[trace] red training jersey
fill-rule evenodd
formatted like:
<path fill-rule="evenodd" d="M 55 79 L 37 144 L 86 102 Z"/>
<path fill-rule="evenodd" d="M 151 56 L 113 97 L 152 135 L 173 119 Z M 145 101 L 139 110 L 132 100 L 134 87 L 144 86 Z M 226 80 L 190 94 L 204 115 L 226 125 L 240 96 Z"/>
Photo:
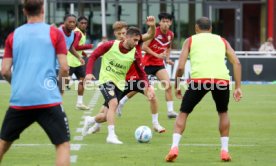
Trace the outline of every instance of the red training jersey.
<path fill-rule="evenodd" d="M 140 78 L 136 68 L 134 64 L 132 64 L 126 76 L 126 80 L 140 80 Z M 137 45 L 136 48 L 136 55 L 137 53 L 136 59 L 139 58 L 139 60 L 137 61 L 142 62 L 142 52 L 141 45 Z M 143 69 L 144 68 L 143 63 L 141 63 L 137 65 L 141 66 L 139 67 Z"/>
<path fill-rule="evenodd" d="M 160 27 L 157 27 L 156 30 L 155 36 L 154 38 L 149 45 L 149 48 L 154 52 L 158 54 L 160 54 L 166 51 L 171 46 L 171 42 L 172 42 L 174 37 L 174 33 L 171 31 L 170 30 L 165 34 L 162 33 Z M 164 64 L 163 59 L 158 58 L 150 54 L 146 53 L 144 56 L 143 60 L 143 64 L 146 66 L 163 66 Z"/>

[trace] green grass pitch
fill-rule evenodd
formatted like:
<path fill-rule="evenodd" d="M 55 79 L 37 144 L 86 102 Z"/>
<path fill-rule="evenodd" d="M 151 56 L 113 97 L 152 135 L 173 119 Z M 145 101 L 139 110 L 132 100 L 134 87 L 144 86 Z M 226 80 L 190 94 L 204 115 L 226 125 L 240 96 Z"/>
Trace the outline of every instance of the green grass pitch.
<path fill-rule="evenodd" d="M 162 134 L 153 133 L 153 137 L 149 144 L 145 144 L 137 143 L 134 138 L 134 132 L 137 127 L 141 125 L 146 125 L 151 127 L 151 117 L 147 100 L 140 94 L 128 101 L 123 110 L 123 114 L 121 118 L 116 118 L 116 132 L 119 137 L 124 143 L 123 145 L 116 145 L 106 144 L 105 140 L 107 135 L 107 127 L 104 123 L 100 132 L 96 134 L 86 136 L 80 141 L 74 140 L 75 136 L 80 136 L 81 134 L 77 132 L 77 128 L 82 128 L 80 122 L 85 114 L 81 111 L 75 109 L 77 92 L 72 90 L 65 92 L 64 99 L 64 105 L 69 121 L 71 136 L 71 143 L 81 145 L 79 150 L 71 150 L 71 155 L 77 157 L 76 162 L 71 164 L 77 166 L 151 166 L 174 165 L 187 165 L 191 166 L 206 165 L 261 166 L 272 166 L 276 164 L 276 85 L 243 85 L 242 88 L 244 94 L 241 103 L 234 102 L 232 96 L 229 106 L 229 112 L 231 120 L 230 141 L 230 145 L 229 149 L 232 156 L 232 162 L 228 163 L 222 163 L 219 158 L 220 146 L 220 142 L 218 128 L 218 117 L 210 94 L 207 95 L 194 110 L 188 120 L 186 131 L 182 138 L 178 157 L 175 163 L 165 163 L 164 158 L 168 151 L 171 144 L 174 121 L 166 117 L 166 103 L 164 97 L 164 92 L 160 90 L 156 91 L 159 104 L 159 122 L 166 128 L 166 132 Z M 54 149 L 46 135 L 36 123 L 23 132 L 19 140 L 15 141 L 14 144 L 5 156 L 2 162 L 2 166 L 47 166 L 54 165 L 55 156 Z M 0 120 L 2 121 L 8 106 L 10 93 L 10 86 L 6 83 L 0 83 Z M 103 102 L 101 94 L 91 114 L 95 115 Z M 89 103 L 95 91 L 86 91 L 84 98 L 86 103 Z M 174 99 L 175 101 L 174 106 L 176 111 L 178 111 L 181 100 Z"/>

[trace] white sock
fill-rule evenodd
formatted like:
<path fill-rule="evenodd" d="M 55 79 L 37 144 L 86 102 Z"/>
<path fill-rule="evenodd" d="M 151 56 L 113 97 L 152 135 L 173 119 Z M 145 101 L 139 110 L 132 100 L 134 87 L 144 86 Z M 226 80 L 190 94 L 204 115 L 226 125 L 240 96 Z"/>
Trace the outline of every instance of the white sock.
<path fill-rule="evenodd" d="M 113 125 L 108 125 L 108 136 L 116 136 L 115 131 L 115 126 Z"/>
<path fill-rule="evenodd" d="M 159 124 L 158 119 L 158 113 L 154 114 L 152 114 L 152 123 L 155 124 Z"/>
<path fill-rule="evenodd" d="M 181 139 L 182 135 L 178 133 L 174 133 L 173 136 L 173 142 L 171 148 L 176 147 L 180 146 L 179 145 L 179 143 Z"/>
<path fill-rule="evenodd" d="M 95 117 L 87 116 L 87 117 L 89 124 L 91 124 L 95 122 L 96 122 L 95 119 Z"/>
<path fill-rule="evenodd" d="M 129 99 L 127 95 L 123 97 L 120 101 L 120 105 L 122 105 L 123 106 L 128 100 Z"/>
<path fill-rule="evenodd" d="M 96 121 L 95 126 L 96 128 L 100 128 L 101 127 L 101 123 L 97 123 Z"/>
<path fill-rule="evenodd" d="M 173 101 L 167 101 L 167 108 L 168 112 L 170 112 L 174 111 L 173 105 Z"/>
<path fill-rule="evenodd" d="M 221 137 L 221 150 L 224 150 L 228 152 L 228 147 L 229 137 Z"/>
<path fill-rule="evenodd" d="M 77 98 L 77 102 L 78 104 L 82 104 L 83 102 L 83 96 L 78 96 Z"/>

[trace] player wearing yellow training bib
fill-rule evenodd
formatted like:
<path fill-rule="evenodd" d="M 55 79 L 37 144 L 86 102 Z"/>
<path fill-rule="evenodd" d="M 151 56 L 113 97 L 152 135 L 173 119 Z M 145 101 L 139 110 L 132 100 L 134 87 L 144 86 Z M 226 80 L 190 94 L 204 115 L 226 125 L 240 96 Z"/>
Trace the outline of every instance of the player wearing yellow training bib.
<path fill-rule="evenodd" d="M 146 74 L 140 65 L 141 64 L 141 60 L 138 53 L 135 48 L 138 44 L 141 39 L 141 33 L 139 29 L 135 27 L 130 27 L 127 31 L 125 41 L 110 41 L 105 43 L 100 46 L 95 50 L 93 52 L 89 58 L 86 71 L 86 76 L 85 80 L 90 80 L 94 78 L 92 72 L 93 66 L 97 58 L 102 57 L 101 67 L 100 72 L 99 78 L 100 86 L 100 90 L 105 100 L 104 104 L 108 109 L 106 116 L 107 121 L 108 125 L 108 135 L 106 139 L 107 143 L 116 144 L 123 144 L 117 137 L 115 133 L 115 114 L 118 104 L 120 97 L 121 96 L 126 84 L 125 83 L 126 75 L 131 65 L 134 63 L 136 67 L 140 77 L 145 83 L 148 89 L 149 85 Z M 93 117 L 86 117 L 82 134 L 86 135 L 87 131 L 94 120 Z M 151 99 L 154 93 L 149 90 L 149 99 Z"/>
<path fill-rule="evenodd" d="M 176 119 L 173 137 L 173 142 L 170 150 L 165 159 L 168 163 L 174 161 L 178 155 L 178 148 L 181 137 L 185 129 L 186 123 L 188 116 L 193 110 L 194 108 L 209 91 L 211 91 L 214 102 L 215 100 L 216 107 L 219 117 L 219 129 L 221 138 L 221 151 L 220 155 L 222 161 L 230 161 L 231 157 L 228 151 L 230 121 L 228 117 L 229 90 L 230 78 L 228 70 L 225 63 L 225 58 L 227 58 L 233 66 L 235 84 L 235 88 L 233 96 L 236 101 L 240 100 L 242 96 L 242 92 L 240 88 L 241 84 L 241 66 L 239 60 L 236 56 L 234 51 L 227 41 L 219 36 L 211 33 L 212 29 L 210 19 L 203 17 L 196 21 L 196 34 L 186 40 L 183 45 L 175 78 L 175 87 L 176 97 L 182 100 L 180 111 Z M 183 76 L 185 65 L 189 55 L 190 59 L 191 65 L 191 77 L 188 82 L 189 86 L 182 99 L 181 91 L 179 85 L 179 79 Z"/>
<path fill-rule="evenodd" d="M 69 74 L 70 78 L 74 73 L 77 78 L 79 82 L 78 83 L 78 94 L 76 108 L 83 110 L 88 110 L 91 109 L 87 106 L 83 104 L 83 99 L 84 89 L 83 82 L 85 75 L 85 68 L 84 64 L 81 63 L 82 57 L 81 60 L 77 58 L 69 52 L 68 52 L 67 56 L 68 66 L 70 67 Z M 78 18 L 78 25 L 75 29 L 75 38 L 73 44 L 74 47 L 79 55 L 83 55 L 85 57 L 87 56 L 83 50 L 91 49 L 94 46 L 91 44 L 86 44 L 86 31 L 88 23 L 88 19 L 86 17 L 82 16 Z"/>

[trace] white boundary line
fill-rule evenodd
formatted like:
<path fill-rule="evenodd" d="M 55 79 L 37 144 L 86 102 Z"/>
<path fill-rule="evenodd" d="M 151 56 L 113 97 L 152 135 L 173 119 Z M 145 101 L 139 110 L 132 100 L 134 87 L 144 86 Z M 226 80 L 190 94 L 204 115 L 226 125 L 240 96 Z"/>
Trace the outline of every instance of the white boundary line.
<path fill-rule="evenodd" d="M 180 146 L 184 146 L 199 147 L 219 147 L 222 145 L 218 144 L 206 144 L 194 143 L 192 144 L 180 144 Z M 13 144 L 13 146 L 18 147 L 27 147 L 44 146 L 51 146 L 52 148 L 52 144 Z M 250 144 L 229 144 L 230 147 L 253 147 L 262 146 L 264 145 Z M 81 149 L 81 147 L 92 146 L 94 145 L 88 144 L 71 144 L 71 150 L 75 150 L 77 151 Z M 169 145 L 171 144 L 166 144 Z"/>
<path fill-rule="evenodd" d="M 83 136 L 81 135 L 83 123 L 86 116 L 91 115 L 94 108 L 97 103 L 98 100 L 100 95 L 100 91 L 95 89 L 94 94 L 90 101 L 88 106 L 91 108 L 89 111 L 83 111 L 83 116 L 81 116 L 81 120 L 79 124 L 82 127 L 77 128 L 75 132 L 78 134 L 75 137 L 74 135 L 73 141 L 81 141 L 83 140 Z M 72 152 L 73 151 L 79 151 L 84 144 L 71 144 L 70 148 Z M 74 155 L 76 154 L 70 156 L 70 162 L 73 163 L 77 163 L 78 155 Z"/>

